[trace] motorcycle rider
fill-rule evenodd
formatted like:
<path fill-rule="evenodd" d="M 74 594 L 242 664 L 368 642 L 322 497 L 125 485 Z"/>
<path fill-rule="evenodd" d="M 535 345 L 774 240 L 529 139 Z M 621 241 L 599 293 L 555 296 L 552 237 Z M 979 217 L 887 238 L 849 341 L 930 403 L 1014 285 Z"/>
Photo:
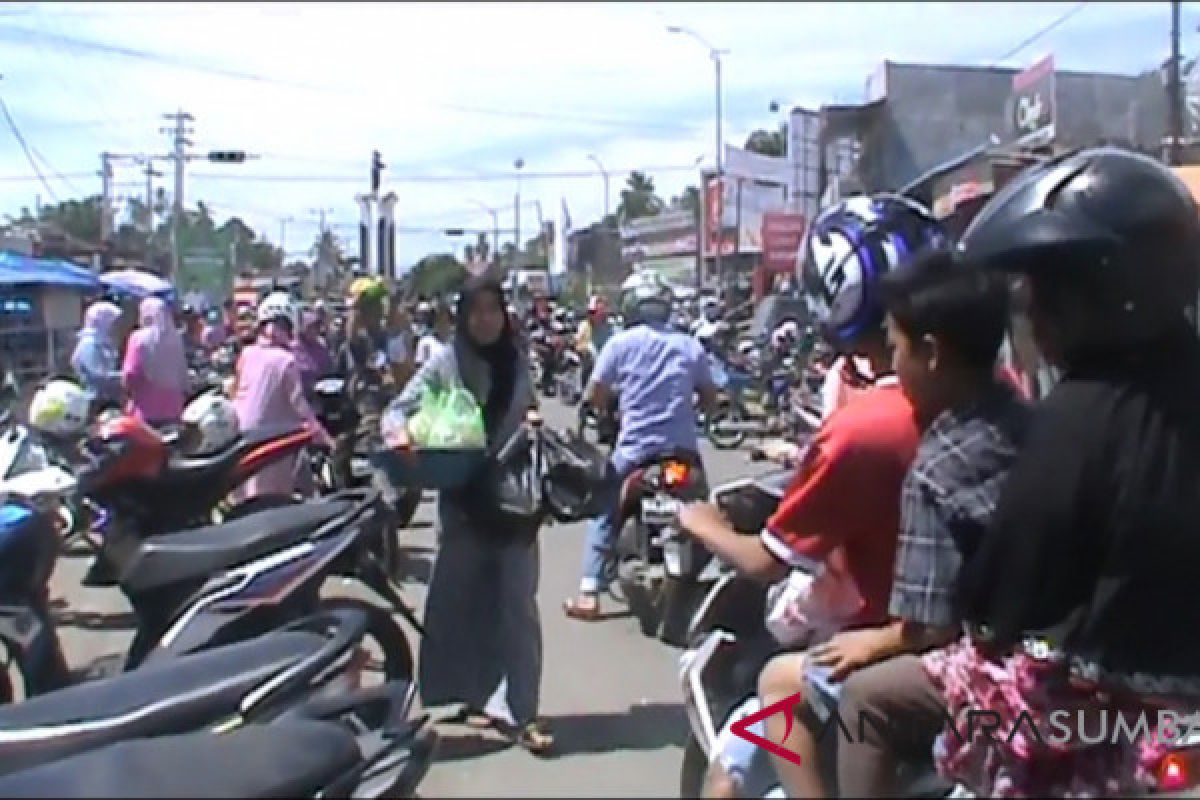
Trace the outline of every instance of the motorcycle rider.
<path fill-rule="evenodd" d="M 121 314 L 120 308 L 106 301 L 99 301 L 91 304 L 85 313 L 83 327 L 79 335 L 79 339 L 71 358 L 71 365 L 82 386 L 90 394 L 93 410 L 98 411 L 106 407 L 120 407 L 122 396 L 122 375 L 119 367 L 117 350 L 111 336 L 113 326 Z"/>
<path fill-rule="evenodd" d="M 1021 274 L 1038 349 L 1063 375 L 1036 410 L 1029 436 L 998 501 L 993 523 L 961 570 L 957 595 L 969 637 L 923 660 L 953 713 L 1003 691 L 1008 715 L 1051 707 L 1085 708 L 1090 712 L 1147 714 L 1154 721 L 1162 708 L 1186 717 L 1200 707 L 1200 643 L 1188 621 L 1200 618 L 1193 581 L 1200 548 L 1195 532 L 1200 510 L 1200 345 L 1196 329 L 1196 306 L 1200 283 L 1200 217 L 1190 191 L 1169 169 L 1151 158 L 1110 147 L 1071 154 L 1017 176 L 985 205 L 961 239 L 960 256 L 970 266 Z M 1049 750 L 1037 743 L 955 742 L 942 735 L 934 758 L 940 771 L 980 794 L 1003 792 L 1018 796 L 1129 794 L 1143 791 L 1165 743 L 1145 738 L 1133 745 L 1127 739 Z"/>
<path fill-rule="evenodd" d="M 903 734 L 892 740 L 897 749 L 924 759 L 944 721 L 942 700 L 921 666 L 919 653 L 952 642 L 961 624 L 951 599 L 964 553 L 971 553 L 992 518 L 998 496 L 1028 426 L 1029 409 L 994 371 L 1008 320 L 1007 287 L 993 276 L 962 268 L 948 247 L 931 251 L 884 277 L 881 283 L 896 373 L 924 434 L 902 490 L 901 526 L 887 623 L 840 633 L 802 654 L 787 654 L 771 660 L 760 677 L 760 700 L 767 706 L 799 691 L 804 670 L 827 671 L 832 682 L 845 682 L 838 709 L 857 721 L 860 711 L 891 720 L 904 719 Z M 861 736 L 837 741 L 838 789 L 845 796 L 893 796 L 898 765 L 877 746 L 884 730 L 865 731 Z M 788 796 L 825 796 L 813 715 L 801 713 L 800 722 L 785 734 L 780 717 L 766 721 L 767 736 L 802 755 L 802 764 L 772 759 Z"/>
<path fill-rule="evenodd" d="M 608 316 L 607 304 L 602 296 L 594 295 L 589 300 L 586 317 L 579 329 L 576 339 L 575 346 L 581 357 L 582 365 L 581 385 L 586 386 L 590 380 L 597 356 L 614 334 L 614 329 Z"/>
<path fill-rule="evenodd" d="M 632 292 L 626 317 L 640 322 L 614 336 L 600 353 L 589 388 L 589 401 L 594 408 L 607 408 L 612 394 L 619 398 L 621 419 L 619 431 L 602 487 L 596 489 L 604 513 L 591 522 L 584 550 L 582 574 L 578 596 L 564 602 L 565 613 L 572 618 L 591 622 L 599 617 L 599 592 L 605 588 L 606 568 L 617 534 L 619 492 L 624 479 L 637 467 L 669 453 L 688 453 L 703 482 L 703 472 L 698 450 L 694 397 L 698 392 L 702 407 L 711 407 L 716 398 L 716 391 L 703 350 L 692 336 L 669 329 L 670 301 L 666 293 L 645 284 Z"/>
<path fill-rule="evenodd" d="M 295 423 L 304 425 L 314 432 L 317 446 L 330 447 L 335 443 L 317 419 L 306 398 L 300 372 L 292 346 L 292 339 L 299 326 L 299 317 L 296 306 L 286 292 L 274 292 L 265 297 L 257 311 L 259 337 L 256 343 L 245 348 L 238 359 L 234 387 L 234 403 L 240 430 L 245 431 L 268 425 Z M 267 494 L 292 494 L 297 488 L 297 477 L 306 477 L 298 468 L 298 457 L 281 459 L 265 467 L 249 479 L 239 492 L 244 499 Z"/>
<path fill-rule="evenodd" d="M 389 398 L 385 396 L 391 379 L 387 352 L 388 338 L 383 323 L 388 292 L 383 283 L 375 278 L 363 277 L 357 279 L 351 284 L 348 301 L 351 308 L 346 339 L 337 356 L 336 368 L 346 382 L 348 403 L 353 407 L 359 418 L 359 431 L 378 431 L 378 419 Z M 358 432 L 339 437 L 334 453 L 333 465 L 342 485 L 352 485 L 352 456 Z"/>
<path fill-rule="evenodd" d="M 904 395 L 892 370 L 878 285 L 883 276 L 901 265 L 903 256 L 944 241 L 940 227 L 926 210 L 903 198 L 887 195 L 854 196 L 824 211 L 814 222 L 804 248 L 800 279 L 817 304 L 823 334 L 837 346 L 868 359 L 876 377 L 873 387 L 827 418 L 814 435 L 787 493 L 759 537 L 740 536 L 712 503 L 690 503 L 680 511 L 680 526 L 740 573 L 767 583 L 781 582 L 795 566 L 852 587 L 861 600 L 856 611 L 835 620 L 841 627 L 877 625 L 885 621 L 898 533 L 901 484 L 916 453 L 919 434 L 912 406 Z M 733 747 L 714 754 L 705 789 L 712 796 L 730 796 L 750 768 L 745 759 L 763 751 Z M 725 735 L 722 742 L 737 743 Z"/>

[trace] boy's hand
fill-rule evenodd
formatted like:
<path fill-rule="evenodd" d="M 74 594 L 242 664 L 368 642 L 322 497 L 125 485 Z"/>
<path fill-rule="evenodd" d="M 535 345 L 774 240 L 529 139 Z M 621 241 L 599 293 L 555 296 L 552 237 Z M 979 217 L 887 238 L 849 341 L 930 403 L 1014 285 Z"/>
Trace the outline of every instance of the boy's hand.
<path fill-rule="evenodd" d="M 812 648 L 807 652 L 812 664 L 831 669 L 830 678 L 839 682 L 855 671 L 878 661 L 880 656 L 880 631 L 876 629 L 862 629 L 864 630 L 845 631 L 835 635 L 828 641 Z"/>

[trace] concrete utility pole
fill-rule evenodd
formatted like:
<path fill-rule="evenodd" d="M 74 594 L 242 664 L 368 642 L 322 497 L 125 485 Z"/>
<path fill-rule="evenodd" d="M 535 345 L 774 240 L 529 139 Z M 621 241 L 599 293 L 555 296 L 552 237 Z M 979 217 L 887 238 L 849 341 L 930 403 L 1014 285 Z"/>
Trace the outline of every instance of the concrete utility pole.
<path fill-rule="evenodd" d="M 109 240 L 113 231 L 113 169 L 112 165 L 113 155 L 104 151 L 101 155 L 101 168 L 100 175 L 102 183 L 102 191 L 101 224 L 100 236 L 101 244 Z"/>
<path fill-rule="evenodd" d="M 194 121 L 194 117 L 181 109 L 172 114 L 163 114 L 164 118 L 175 123 L 173 128 L 163 128 L 159 131 L 173 136 L 173 150 L 169 157 L 174 163 L 175 179 L 171 233 L 172 266 L 171 275 L 177 275 L 181 266 L 180 237 L 180 226 L 184 210 L 184 195 L 185 165 L 188 158 L 186 148 L 194 144 L 186 137 L 195 131 L 187 127 L 187 123 Z"/>
<path fill-rule="evenodd" d="M 521 238 L 521 232 L 520 209 L 521 175 L 520 171 L 524 166 L 524 159 L 518 158 L 514 163 L 514 167 L 517 172 L 517 189 L 514 201 L 514 243 L 513 268 L 520 268 L 519 260 L 522 247 Z"/>
<path fill-rule="evenodd" d="M 1181 5 L 1180 0 L 1171 0 L 1171 58 L 1168 69 L 1169 121 L 1169 136 L 1168 161 L 1171 166 L 1180 166 L 1182 161 L 1183 111 L 1184 96 L 1181 87 L 1180 71 L 1181 63 L 1181 31 L 1180 27 Z"/>
<path fill-rule="evenodd" d="M 146 220 L 147 230 L 146 251 L 144 259 L 147 269 L 151 266 L 153 258 L 153 239 L 155 231 L 155 217 L 153 177 L 162 177 L 163 173 L 159 172 L 154 169 L 152 158 L 146 158 L 145 163 L 146 189 Z"/>

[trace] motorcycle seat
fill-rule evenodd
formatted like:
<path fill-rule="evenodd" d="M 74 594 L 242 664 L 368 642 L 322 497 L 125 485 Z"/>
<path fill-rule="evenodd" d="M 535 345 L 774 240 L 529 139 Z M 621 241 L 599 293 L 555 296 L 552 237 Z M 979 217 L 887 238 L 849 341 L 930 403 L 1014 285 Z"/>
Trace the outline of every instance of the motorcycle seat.
<path fill-rule="evenodd" d="M 326 639 L 313 633 L 286 631 L 272 633 L 250 640 L 151 664 L 111 678 L 87 682 L 0 708 L 0 776 L 127 739 L 191 731 L 235 714 L 244 695 L 284 670 L 318 652 Z M 0 796 L 14 796 L 1 789 Z"/>
<path fill-rule="evenodd" d="M 0 777 L 0 797 L 56 798 L 179 798 L 200 797 L 223 798 L 275 798 L 312 796 L 359 765 L 363 757 L 353 733 L 338 723 L 301 720 L 249 726 L 224 734 L 200 732 L 124 741 Z"/>
<path fill-rule="evenodd" d="M 281 439 L 289 435 L 302 432 L 303 428 L 295 424 L 265 426 L 245 432 L 229 446 L 213 454 L 195 456 L 191 455 L 172 454 L 161 479 L 171 482 L 205 482 L 210 476 L 214 477 L 226 471 L 232 462 L 239 460 L 252 450 L 275 439 Z"/>
<path fill-rule="evenodd" d="M 202 580 L 225 568 L 232 567 L 304 539 L 325 525 L 345 515 L 356 506 L 352 500 L 330 499 L 319 502 L 291 505 L 260 511 L 227 523 L 150 537 L 139 543 L 136 551 L 128 560 L 120 578 L 121 586 L 131 594 L 192 580 Z"/>

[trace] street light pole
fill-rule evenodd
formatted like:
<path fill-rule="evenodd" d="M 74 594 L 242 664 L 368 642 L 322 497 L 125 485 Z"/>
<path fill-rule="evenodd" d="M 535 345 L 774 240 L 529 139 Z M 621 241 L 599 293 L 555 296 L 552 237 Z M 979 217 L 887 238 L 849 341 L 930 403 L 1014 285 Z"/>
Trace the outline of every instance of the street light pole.
<path fill-rule="evenodd" d="M 715 78 L 715 111 L 716 177 L 721 199 L 724 195 L 723 172 L 722 105 L 722 69 L 721 56 L 730 52 L 713 47 L 706 39 L 693 30 L 679 26 L 667 26 L 667 32 L 687 35 L 694 39 L 707 49 L 714 64 Z M 722 223 L 724 208 L 719 206 L 717 225 L 718 236 L 714 252 L 714 270 L 719 282 L 722 270 L 722 249 L 724 237 L 724 227 Z"/>
<path fill-rule="evenodd" d="M 522 158 L 517 158 L 514 163 L 514 167 L 517 172 L 517 189 L 514 202 L 514 235 L 513 268 L 518 267 L 521 250 L 522 246 L 521 241 L 520 200 L 521 186 L 521 175 L 520 171 L 523 167 L 525 163 Z"/>
<path fill-rule="evenodd" d="M 609 191 L 610 187 L 609 178 L 609 174 L 601 161 L 593 154 L 589 154 L 588 159 L 595 163 L 600 171 L 604 182 L 604 213 L 605 221 L 610 215 L 610 195 Z"/>

